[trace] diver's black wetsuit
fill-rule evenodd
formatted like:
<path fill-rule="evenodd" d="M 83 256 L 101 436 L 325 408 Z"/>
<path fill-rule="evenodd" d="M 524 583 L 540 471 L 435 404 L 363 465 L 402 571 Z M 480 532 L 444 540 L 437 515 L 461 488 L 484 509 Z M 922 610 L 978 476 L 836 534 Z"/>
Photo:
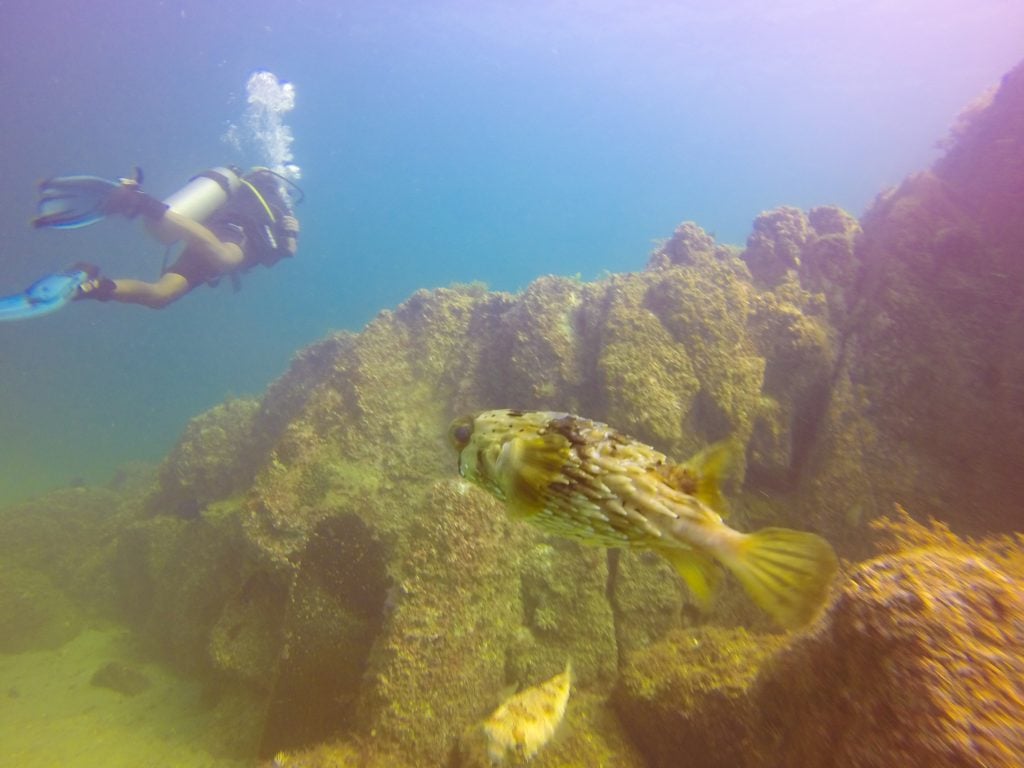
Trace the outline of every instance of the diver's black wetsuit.
<path fill-rule="evenodd" d="M 243 262 L 228 274 L 238 275 L 259 264 L 271 265 L 281 258 L 292 255 L 286 248 L 287 237 L 295 235 L 284 230 L 283 217 L 293 216 L 291 204 L 276 175 L 266 170 L 256 170 L 243 176 L 243 183 L 222 206 L 204 224 L 221 242 L 238 244 L 243 253 Z M 165 270 L 182 275 L 193 287 L 206 282 L 215 281 L 225 275 L 193 259 L 185 260 L 180 259 Z"/>

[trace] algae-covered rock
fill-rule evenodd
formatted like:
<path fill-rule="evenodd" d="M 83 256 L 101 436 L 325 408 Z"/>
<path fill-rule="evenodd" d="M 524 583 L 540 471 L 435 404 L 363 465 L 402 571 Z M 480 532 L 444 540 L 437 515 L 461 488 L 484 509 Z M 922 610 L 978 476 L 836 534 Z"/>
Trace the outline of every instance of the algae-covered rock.
<path fill-rule="evenodd" d="M 546 538 L 525 549 L 521 570 L 521 592 L 523 604 L 523 626 L 517 630 L 507 661 L 508 674 L 512 681 L 520 683 L 553 675 L 571 661 L 576 682 L 591 686 L 609 686 L 616 674 L 617 654 L 612 609 L 605 592 L 608 581 L 607 556 L 605 551 L 581 546 L 571 541 Z"/>
<path fill-rule="evenodd" d="M 0 561 L 22 567 L 45 575 L 56 589 L 76 601 L 84 613 L 110 615 L 118 610 L 111 569 L 111 561 L 118 532 L 141 514 L 137 508 L 125 501 L 132 496 L 104 488 L 78 487 L 54 491 L 36 499 L 13 505 L 0 511 Z"/>
<path fill-rule="evenodd" d="M 4 627 L 0 635 L 0 653 L 20 653 L 25 651 L 57 648 L 74 638 L 86 626 L 82 611 L 42 573 L 9 563 L 1 563 L 0 568 L 0 627 Z"/>
<path fill-rule="evenodd" d="M 695 265 L 713 259 L 727 259 L 733 255 L 733 249 L 719 244 L 697 224 L 693 222 L 684 222 L 677 227 L 671 238 L 656 249 L 649 259 L 647 265 L 648 270 L 664 269 L 676 265 Z"/>
<path fill-rule="evenodd" d="M 861 230 L 859 222 L 843 210 L 834 206 L 820 206 L 809 211 L 807 216 L 815 235 L 802 249 L 799 276 L 801 286 L 809 291 L 821 294 L 825 297 L 831 324 L 840 331 L 846 328 L 857 298 L 858 283 L 862 267 L 861 259 L 857 247 Z"/>
<path fill-rule="evenodd" d="M 700 384 L 686 344 L 676 340 L 655 312 L 644 306 L 645 296 L 644 283 L 634 280 L 630 284 L 617 282 L 609 292 L 607 309 L 601 326 L 602 344 L 597 364 L 601 379 L 607 418 L 625 431 L 657 443 L 679 445 L 683 440 L 684 421 L 692 409 Z"/>
<path fill-rule="evenodd" d="M 362 731 L 385 743 L 397 745 L 415 765 L 442 764 L 463 730 L 485 712 L 495 693 L 505 685 L 505 652 L 518 627 L 522 609 L 517 570 L 518 534 L 509 525 L 501 509 L 485 495 L 457 480 L 436 484 L 418 516 L 414 515 L 413 537 L 390 602 L 389 613 L 372 651 L 358 705 Z"/>
<path fill-rule="evenodd" d="M 238 549 L 236 535 L 204 520 L 191 521 L 172 517 L 157 517 L 131 525 L 121 534 L 112 566 L 124 618 L 141 628 L 149 646 L 177 668 L 194 673 L 225 673 L 233 677 L 258 682 L 258 688 L 266 689 L 267 661 L 275 658 L 280 631 L 280 617 L 286 595 L 286 576 L 266 572 Z"/>
<path fill-rule="evenodd" d="M 511 305 L 505 319 L 505 332 L 496 339 L 498 346 L 507 356 L 500 364 L 506 373 L 500 389 L 502 402 L 514 402 L 522 409 L 543 409 L 557 400 L 565 410 L 577 410 L 588 395 L 589 385 L 585 373 L 588 369 L 585 357 L 592 348 L 592 341 L 586 336 L 593 331 L 587 324 L 582 309 L 591 305 L 599 290 L 580 281 L 554 277 L 542 277 L 530 285 Z"/>
<path fill-rule="evenodd" d="M 629 656 L 614 696 L 615 705 L 624 726 L 651 766 L 677 766 L 681 755 L 686 755 L 686 764 L 695 768 L 758 765 L 757 728 L 759 714 L 750 694 L 765 661 L 783 645 L 782 637 L 774 635 L 753 635 L 743 629 L 706 628 L 674 631 L 663 641 Z"/>
<path fill-rule="evenodd" d="M 1024 243 L 1024 68 L 1018 65 L 984 107 L 975 109 L 959 130 L 947 155 L 930 171 L 910 177 L 894 191 L 880 197 L 862 221 L 863 233 L 857 255 L 863 265 L 834 390 L 845 393 L 828 414 L 831 429 L 849 432 L 831 435 L 812 462 L 828 480 L 829 493 L 872 507 L 865 486 L 884 506 L 897 499 L 922 514 L 953 520 L 963 530 L 1018 529 L 1022 519 L 1018 501 L 1024 488 L 1017 458 L 1024 450 L 1024 390 L 1018 385 L 1024 375 L 1024 262 L 1019 257 Z M 870 440 L 852 456 L 845 451 L 869 432 Z M 836 480 L 850 477 L 852 484 L 843 490 Z"/>
<path fill-rule="evenodd" d="M 792 487 L 804 465 L 804 461 L 811 448 L 827 404 L 838 352 L 834 331 L 823 316 L 807 313 L 798 306 L 773 294 L 765 294 L 757 298 L 751 320 L 751 331 L 766 361 L 763 382 L 760 391 L 760 406 L 755 415 L 748 451 L 748 468 L 755 483 L 777 488 Z"/>
<path fill-rule="evenodd" d="M 762 677 L 757 697 L 764 719 L 762 739 L 772 758 L 763 765 L 887 766 L 891 765 L 1016 766 L 1024 749 L 1024 601 L 1021 581 L 1008 575 L 984 557 L 936 549 L 921 549 L 871 560 L 855 568 L 819 628 L 781 654 Z"/>
<path fill-rule="evenodd" d="M 743 259 L 758 282 L 769 287 L 774 287 L 784 280 L 788 274 L 800 268 L 803 249 L 811 234 L 810 222 L 801 210 L 787 206 L 759 215 L 754 221 L 753 232 L 748 238 L 746 250 L 742 254 Z"/>
<path fill-rule="evenodd" d="M 669 432 L 668 423 L 655 429 L 630 430 L 636 437 L 654 444 L 679 460 L 686 458 L 711 443 L 731 436 L 745 443 L 758 408 L 766 361 L 758 353 L 747 327 L 752 290 L 748 274 L 739 259 L 708 259 L 695 266 L 658 271 L 643 276 L 640 285 L 644 289 L 642 309 L 655 315 L 674 341 L 677 363 L 684 373 L 674 386 L 662 378 L 660 396 L 674 389 L 682 419 Z M 630 340 L 640 351 L 630 362 L 643 372 L 649 361 L 657 365 L 665 353 L 665 339 L 635 332 Z M 619 398 L 629 399 L 627 391 L 618 393 Z M 671 419 L 677 414 L 661 414 Z"/>
<path fill-rule="evenodd" d="M 663 558 L 652 552 L 616 552 L 610 553 L 611 576 L 609 584 L 610 598 L 615 617 L 616 642 L 620 658 L 650 645 L 682 625 L 685 607 L 690 609 L 689 619 L 697 615 L 688 592 L 677 577 L 671 565 Z"/>
<path fill-rule="evenodd" d="M 1024 120 L 1024 64 L 1019 64 L 1003 77 L 1000 86 L 984 93 L 963 112 L 954 130 L 950 149 L 935 165 L 936 173 L 947 182 L 959 205 L 963 206 L 977 223 L 975 233 L 982 241 L 992 244 L 1020 243 L 1024 238 L 1024 142 L 1021 130 Z M 1020 265 L 1011 249 L 1000 249 L 1002 260 L 1007 266 L 1017 265 L 1014 274 L 1020 275 Z"/>
<path fill-rule="evenodd" d="M 286 615 L 275 619 L 285 635 L 277 657 L 263 665 L 263 676 L 272 668 L 275 680 L 263 731 L 261 752 L 266 754 L 323 741 L 352 723 L 369 656 L 384 619 L 392 583 L 387 571 L 387 549 L 360 517 L 350 513 L 327 519 L 318 527 L 303 553 L 289 594 Z M 269 626 L 262 634 L 268 638 L 274 635 Z"/>
<path fill-rule="evenodd" d="M 676 765 L 680 754 L 688 754 L 688 764 L 711 767 L 825 765 L 843 768 L 896 765 L 1016 766 L 1024 748 L 1024 570 L 1019 537 L 964 542 L 940 524 L 926 529 L 905 515 L 884 523 L 887 553 L 852 568 L 825 614 L 805 633 L 792 636 L 752 635 L 741 629 L 706 628 L 673 632 L 663 641 L 630 655 L 613 698 L 623 723 L 652 765 Z"/>
<path fill-rule="evenodd" d="M 193 517 L 210 502 L 226 498 L 244 488 L 251 480 L 254 467 L 248 451 L 253 444 L 253 422 L 259 406 L 258 401 L 251 399 L 231 399 L 192 419 L 177 443 L 160 467 L 157 492 L 150 502 L 153 512 Z"/>

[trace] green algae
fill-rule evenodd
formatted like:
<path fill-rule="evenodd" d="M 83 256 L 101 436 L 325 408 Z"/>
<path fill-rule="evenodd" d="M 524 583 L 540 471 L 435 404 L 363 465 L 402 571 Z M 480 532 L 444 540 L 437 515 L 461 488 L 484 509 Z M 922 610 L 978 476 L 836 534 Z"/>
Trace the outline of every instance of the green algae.
<path fill-rule="evenodd" d="M 674 631 L 663 641 L 631 655 L 625 665 L 613 699 L 621 720 L 651 766 L 678 766 L 679 755 L 687 755 L 687 764 L 697 767 L 757 765 L 758 707 L 751 697 L 763 664 L 784 645 L 781 636 L 751 634 L 742 629 L 705 628 Z"/>

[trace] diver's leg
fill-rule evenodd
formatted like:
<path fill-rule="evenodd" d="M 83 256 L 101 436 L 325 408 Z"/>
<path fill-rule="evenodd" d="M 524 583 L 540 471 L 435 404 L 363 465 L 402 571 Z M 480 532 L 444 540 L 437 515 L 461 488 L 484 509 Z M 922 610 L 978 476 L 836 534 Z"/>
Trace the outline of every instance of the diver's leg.
<path fill-rule="evenodd" d="M 115 287 L 106 300 L 143 305 L 155 309 L 160 309 L 175 301 L 190 291 L 192 287 L 188 281 L 182 275 L 172 272 L 166 272 L 156 282 L 150 283 L 133 279 L 117 279 L 113 281 Z"/>
<path fill-rule="evenodd" d="M 238 267 L 242 262 L 244 255 L 240 247 L 232 243 L 223 243 L 208 227 L 168 209 L 158 220 L 146 220 L 146 226 L 151 235 L 162 243 L 169 245 L 175 242 L 184 241 L 188 250 L 192 251 L 208 266 L 220 274 Z"/>

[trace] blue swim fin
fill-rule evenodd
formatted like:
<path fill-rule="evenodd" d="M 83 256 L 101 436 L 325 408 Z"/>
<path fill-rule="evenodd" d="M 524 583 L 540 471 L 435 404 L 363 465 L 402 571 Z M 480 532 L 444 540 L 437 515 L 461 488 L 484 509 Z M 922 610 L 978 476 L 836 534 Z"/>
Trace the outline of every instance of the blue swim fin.
<path fill-rule="evenodd" d="M 0 321 L 28 319 L 56 311 L 74 299 L 79 286 L 93 276 L 86 269 L 73 268 L 65 272 L 49 275 L 38 280 L 21 293 L 6 297 L 0 297 Z"/>
<path fill-rule="evenodd" d="M 141 182 L 142 174 L 140 168 L 134 168 L 134 179 L 110 180 L 94 176 L 81 175 L 49 178 L 39 183 L 38 215 L 32 219 L 32 226 L 36 228 L 72 229 L 88 226 L 98 221 L 111 212 L 109 205 L 112 195 L 127 183 L 137 185 Z"/>

